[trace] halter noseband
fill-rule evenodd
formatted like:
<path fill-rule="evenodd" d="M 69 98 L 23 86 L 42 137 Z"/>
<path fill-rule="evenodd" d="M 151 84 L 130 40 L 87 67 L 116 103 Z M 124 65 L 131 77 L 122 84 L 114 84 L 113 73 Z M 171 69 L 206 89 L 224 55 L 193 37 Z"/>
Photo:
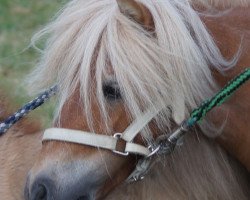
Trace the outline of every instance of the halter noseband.
<path fill-rule="evenodd" d="M 63 141 L 74 143 L 91 146 L 110 150 L 119 155 L 127 156 L 130 154 L 136 154 L 146 156 L 150 155 L 151 151 L 147 148 L 142 145 L 133 143 L 134 139 L 143 128 L 157 115 L 160 110 L 150 110 L 143 115 L 132 123 L 123 133 L 116 133 L 112 136 L 105 135 L 82 131 L 67 129 L 55 128 L 47 129 L 44 134 L 43 138 L 43 142 L 52 140 Z M 118 149 L 118 143 L 122 140 L 125 144 L 124 150 Z"/>

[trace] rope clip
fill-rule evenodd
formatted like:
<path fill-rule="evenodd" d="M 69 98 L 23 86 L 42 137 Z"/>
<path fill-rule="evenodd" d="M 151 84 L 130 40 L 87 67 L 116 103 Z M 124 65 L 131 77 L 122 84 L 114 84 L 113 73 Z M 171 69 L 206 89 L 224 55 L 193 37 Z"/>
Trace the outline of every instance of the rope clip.
<path fill-rule="evenodd" d="M 189 128 L 189 127 L 186 121 L 184 121 L 179 128 L 176 129 L 173 133 L 166 135 L 162 135 L 157 138 L 156 143 L 157 144 L 151 145 L 148 147 L 151 152 L 147 157 L 148 158 L 152 157 L 153 156 L 158 153 L 161 154 L 169 154 L 173 152 L 176 146 L 181 146 L 183 143 L 183 139 L 186 133 L 188 132 Z"/>

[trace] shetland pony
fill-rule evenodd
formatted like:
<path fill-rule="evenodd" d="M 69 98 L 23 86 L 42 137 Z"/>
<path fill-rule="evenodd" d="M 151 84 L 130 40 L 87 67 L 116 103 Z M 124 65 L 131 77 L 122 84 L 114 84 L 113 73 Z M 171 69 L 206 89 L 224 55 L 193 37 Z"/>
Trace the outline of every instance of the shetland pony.
<path fill-rule="evenodd" d="M 49 38 L 45 49 L 41 51 L 42 55 L 40 62 L 29 78 L 31 88 L 36 92 L 56 83 L 60 86 L 59 100 L 54 126 L 111 135 L 124 131 L 132 121 L 138 118 L 149 108 L 166 107 L 141 133 L 135 140 L 146 146 L 158 136 L 170 132 L 183 121 L 194 108 L 211 96 L 232 77 L 250 63 L 248 50 L 250 42 L 249 27 L 249 1 L 222 1 L 150 0 L 91 0 L 87 1 L 73 0 L 58 14 L 55 20 L 33 37 L 33 44 L 47 34 Z M 231 200 L 236 199 L 243 200 L 249 198 L 249 184 L 245 169 L 218 146 L 213 138 L 221 134 L 220 141 L 225 147 L 234 143 L 232 138 L 222 136 L 238 132 L 239 137 L 244 137 L 249 131 L 248 114 L 250 110 L 249 100 L 250 90 L 247 84 L 226 104 L 218 109 L 186 137 L 183 145 L 175 149 L 174 153 L 169 156 L 156 157 L 157 161 L 146 178 L 140 182 L 129 184 L 123 182 L 133 170 L 139 158 L 134 156 L 122 157 L 105 150 L 63 142 L 52 141 L 43 143 L 42 148 L 40 136 L 36 141 L 29 140 L 32 134 L 27 139 L 36 145 L 33 151 L 34 164 L 28 175 L 25 190 L 25 199 L 30 200 L 47 199 L 65 200 L 90 199 L 206 199 L 218 200 L 225 199 Z M 231 152 L 250 170 L 248 154 L 239 155 L 239 152 L 249 152 L 249 141 L 243 140 L 242 144 L 237 144 Z M 207 13 L 207 8 L 212 9 L 214 15 Z M 215 14 L 217 8 L 224 11 Z M 0 152 L 12 152 L 10 148 Z M 10 132 L 4 137 L 11 138 Z M 207 31 L 213 35 L 214 41 Z M 30 165 L 25 170 L 29 171 Z"/>

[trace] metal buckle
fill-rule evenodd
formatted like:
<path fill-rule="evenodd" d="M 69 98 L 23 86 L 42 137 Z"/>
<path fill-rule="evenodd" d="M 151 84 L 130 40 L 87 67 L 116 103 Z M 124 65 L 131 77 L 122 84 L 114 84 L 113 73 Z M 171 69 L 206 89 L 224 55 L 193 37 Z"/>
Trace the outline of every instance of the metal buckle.
<path fill-rule="evenodd" d="M 124 156 L 128 156 L 129 154 L 129 152 L 122 152 L 117 150 L 113 150 L 111 151 L 119 155 Z M 118 140 L 116 141 L 121 140 L 122 140 L 122 134 L 121 133 L 117 133 L 112 136 Z"/>

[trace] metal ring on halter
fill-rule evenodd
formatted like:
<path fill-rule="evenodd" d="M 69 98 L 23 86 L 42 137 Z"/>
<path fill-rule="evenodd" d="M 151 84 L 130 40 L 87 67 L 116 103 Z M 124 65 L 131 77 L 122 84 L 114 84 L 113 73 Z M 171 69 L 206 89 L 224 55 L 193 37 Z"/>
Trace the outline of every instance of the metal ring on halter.
<path fill-rule="evenodd" d="M 111 151 L 119 155 L 124 156 L 128 156 L 129 154 L 129 152 L 123 152 L 116 150 Z M 124 140 L 122 138 L 122 134 L 121 133 L 117 133 L 112 136 L 115 138 L 117 138 L 117 141 L 122 140 Z"/>
<path fill-rule="evenodd" d="M 145 158 L 149 158 L 156 154 L 157 154 L 161 147 L 159 144 L 156 148 L 153 148 L 153 145 L 151 145 L 147 148 L 152 152 Z"/>

